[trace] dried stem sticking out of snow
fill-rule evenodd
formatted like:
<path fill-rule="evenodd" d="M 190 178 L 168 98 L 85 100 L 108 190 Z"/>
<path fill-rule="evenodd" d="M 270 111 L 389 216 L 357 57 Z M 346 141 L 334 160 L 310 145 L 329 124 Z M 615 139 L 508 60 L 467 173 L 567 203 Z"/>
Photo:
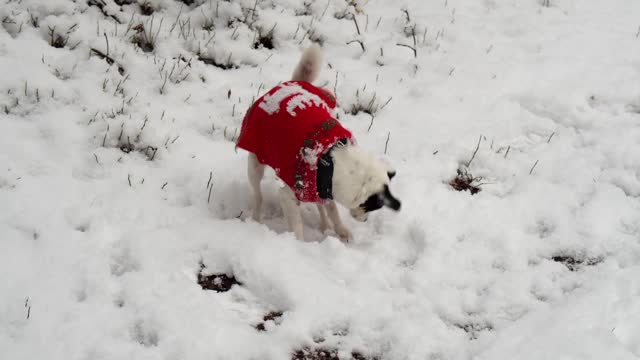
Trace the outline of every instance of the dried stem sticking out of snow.
<path fill-rule="evenodd" d="M 386 155 L 387 153 L 388 145 L 390 138 L 390 132 L 388 132 L 387 138 L 385 144 L 384 154 Z"/>
<path fill-rule="evenodd" d="M 361 40 L 357 39 L 355 39 L 346 43 L 347 45 L 353 43 L 357 43 L 359 44 L 361 48 L 363 53 L 366 51 L 365 48 L 364 44 Z"/>
<path fill-rule="evenodd" d="M 132 28 L 136 33 L 131 37 L 131 42 L 135 44 L 144 52 L 152 52 L 155 48 L 160 30 L 161 30 L 164 18 L 162 18 L 158 27 L 154 30 L 154 18 L 153 15 L 147 23 L 147 27 L 144 23 L 140 23 Z"/>
<path fill-rule="evenodd" d="M 530 170 L 529 174 L 530 176 L 533 172 L 533 171 L 537 165 L 539 161 L 540 160 L 536 160 L 531 169 Z"/>
<path fill-rule="evenodd" d="M 470 167 L 470 166 L 476 155 L 479 149 L 480 144 L 483 137 L 484 136 L 480 135 L 478 141 L 476 148 L 473 153 L 471 158 L 470 159 L 467 163 L 466 166 L 467 168 Z"/>

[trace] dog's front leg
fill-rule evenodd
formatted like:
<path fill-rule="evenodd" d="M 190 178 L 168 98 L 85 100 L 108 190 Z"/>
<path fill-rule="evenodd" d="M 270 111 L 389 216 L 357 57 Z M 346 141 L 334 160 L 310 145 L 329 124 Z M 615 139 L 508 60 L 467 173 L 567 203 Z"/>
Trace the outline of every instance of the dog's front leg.
<path fill-rule="evenodd" d="M 295 195 L 289 187 L 285 186 L 280 189 L 279 194 L 280 200 L 284 215 L 289 227 L 289 230 L 293 232 L 298 240 L 303 240 L 303 224 L 299 205 L 299 201 L 296 199 Z"/>
<path fill-rule="evenodd" d="M 319 203 L 318 205 L 317 203 L 317 208 L 320 215 L 321 224 L 320 222 L 320 224 L 321 232 L 324 233 L 330 228 L 329 219 L 328 219 L 326 210 L 324 206 L 324 205 Z"/>
<path fill-rule="evenodd" d="M 342 223 L 335 201 L 330 201 L 325 205 L 325 209 L 326 209 L 329 217 L 333 223 L 335 232 L 339 235 L 342 240 L 347 241 L 352 240 L 353 236 L 349 229 Z"/>
<path fill-rule="evenodd" d="M 261 216 L 261 210 L 263 198 L 262 199 L 261 185 L 261 181 L 264 175 L 264 165 L 260 164 L 255 154 L 250 153 L 248 157 L 248 175 L 249 181 L 253 189 L 254 193 L 254 205 L 252 217 L 255 222 L 260 222 Z"/>

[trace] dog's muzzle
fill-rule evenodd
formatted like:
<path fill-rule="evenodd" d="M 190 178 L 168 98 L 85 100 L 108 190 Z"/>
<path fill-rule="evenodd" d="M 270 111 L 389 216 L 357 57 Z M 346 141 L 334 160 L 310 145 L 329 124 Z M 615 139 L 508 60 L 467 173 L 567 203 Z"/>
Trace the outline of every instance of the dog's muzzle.
<path fill-rule="evenodd" d="M 367 221 L 368 217 L 368 214 L 362 208 L 358 208 L 356 209 L 351 209 L 350 211 L 350 215 L 356 220 L 360 222 L 364 222 Z"/>

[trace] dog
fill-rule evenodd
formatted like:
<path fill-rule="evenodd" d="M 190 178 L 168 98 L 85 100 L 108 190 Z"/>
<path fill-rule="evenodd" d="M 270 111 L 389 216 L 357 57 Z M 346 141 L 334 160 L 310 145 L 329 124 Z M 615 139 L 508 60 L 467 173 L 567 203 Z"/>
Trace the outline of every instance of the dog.
<path fill-rule="evenodd" d="M 354 238 L 340 218 L 336 202 L 346 207 L 354 219 L 361 222 L 366 221 L 369 213 L 385 206 L 399 212 L 402 203 L 390 193 L 390 181 L 395 175 L 395 170 L 390 169 L 380 160 L 374 157 L 358 146 L 352 134 L 335 119 L 332 112 L 336 105 L 335 96 L 328 90 L 316 87 L 311 84 L 318 76 L 322 65 L 322 55 L 319 45 L 313 45 L 304 51 L 293 73 L 292 80 L 278 85 L 254 102 L 244 117 L 241 131 L 236 146 L 248 151 L 248 178 L 254 193 L 253 219 L 260 223 L 262 202 L 261 182 L 265 166 L 270 166 L 285 184 L 279 191 L 279 199 L 289 228 L 299 240 L 303 240 L 303 224 L 299 207 L 301 202 L 315 203 L 320 215 L 322 233 L 332 228 L 344 242 Z"/>

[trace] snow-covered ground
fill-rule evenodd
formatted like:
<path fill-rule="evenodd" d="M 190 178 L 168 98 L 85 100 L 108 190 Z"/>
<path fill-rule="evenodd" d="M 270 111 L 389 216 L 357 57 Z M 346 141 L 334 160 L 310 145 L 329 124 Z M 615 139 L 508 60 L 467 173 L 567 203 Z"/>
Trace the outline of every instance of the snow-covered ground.
<path fill-rule="evenodd" d="M 524 0 L 352 1 L 236 0 L 232 1 L 0 0 L 0 359 L 290 359 L 300 348 L 334 350 L 344 360 L 354 352 L 369 359 L 637 359 L 640 355 L 640 33 L 640 0 Z M 356 239 L 344 245 L 333 234 L 321 235 L 315 206 L 304 206 L 306 242 L 287 234 L 276 196 L 278 184 L 272 172 L 263 184 L 266 197 L 264 225 L 250 221 L 250 194 L 246 176 L 246 154 L 233 148 L 242 117 L 252 100 L 288 77 L 309 40 L 322 42 L 326 63 L 318 83 L 337 93 L 340 119 L 366 148 L 391 162 L 398 172 L 391 189 L 404 203 L 398 214 L 383 209 L 361 225 L 343 215 Z M 226 292 L 203 291 L 196 280 L 202 263 L 206 274 L 233 274 L 241 284 Z M 449 184 L 458 169 L 480 179 L 480 193 L 454 191 Z M 284 314 L 260 331 L 254 327 L 273 310 Z"/>

